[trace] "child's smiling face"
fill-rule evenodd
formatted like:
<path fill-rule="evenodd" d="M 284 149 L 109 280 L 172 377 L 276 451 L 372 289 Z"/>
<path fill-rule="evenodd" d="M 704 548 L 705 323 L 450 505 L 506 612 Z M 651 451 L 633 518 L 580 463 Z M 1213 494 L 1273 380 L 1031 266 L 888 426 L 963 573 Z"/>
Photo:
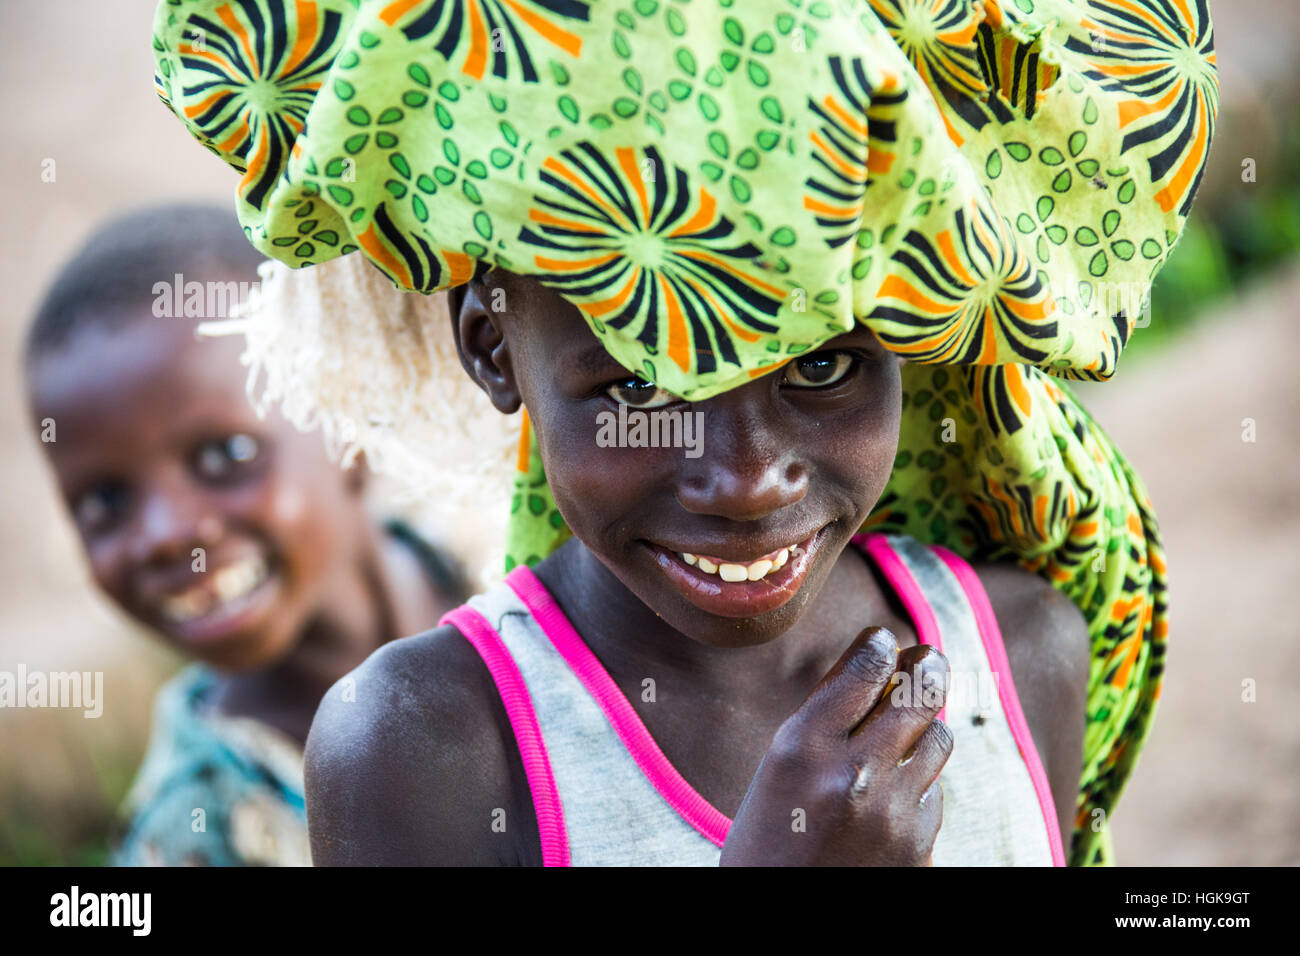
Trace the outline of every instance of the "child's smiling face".
<path fill-rule="evenodd" d="M 570 529 L 631 592 L 678 631 L 704 643 L 729 646 L 762 643 L 788 630 L 819 593 L 839 555 L 874 506 L 890 475 L 899 439 L 901 390 L 899 362 L 862 326 L 750 383 L 703 402 L 685 403 L 635 378 L 610 358 L 574 307 L 537 283 L 509 275 L 493 282 L 505 290 L 506 312 L 491 312 L 491 290 L 475 283 L 467 293 L 457 321 L 463 359 L 500 409 L 509 411 L 522 400 L 535 426 L 551 492 Z M 685 448 L 602 447 L 597 438 L 604 412 L 617 412 L 620 404 L 650 412 L 700 413 L 703 430 L 702 455 L 689 457 Z"/>
<path fill-rule="evenodd" d="M 129 615 L 162 634 L 184 654 L 234 672 L 273 665 L 294 647 L 328 587 L 331 574 L 346 560 L 360 507 L 356 483 L 328 461 L 318 435 L 302 435 L 277 416 L 260 421 L 246 399 L 238 339 L 197 341 L 193 320 L 152 317 L 145 302 L 140 317 L 117 323 L 88 325 L 64 343 L 35 357 L 27 373 L 35 421 L 54 419 L 56 441 L 44 445 L 100 588 Z"/>

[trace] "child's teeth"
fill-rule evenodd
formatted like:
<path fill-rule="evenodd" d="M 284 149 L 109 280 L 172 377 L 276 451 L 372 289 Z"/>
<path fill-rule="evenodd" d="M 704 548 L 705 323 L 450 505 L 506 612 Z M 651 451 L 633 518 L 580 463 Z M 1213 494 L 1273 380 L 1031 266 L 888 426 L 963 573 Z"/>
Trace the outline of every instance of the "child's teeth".
<path fill-rule="evenodd" d="M 259 556 L 225 568 L 218 572 L 214 580 L 214 588 L 223 601 L 230 601 L 252 592 L 265 578 L 265 564 Z"/>
<path fill-rule="evenodd" d="M 718 572 L 722 579 L 728 582 L 735 583 L 745 581 L 749 578 L 746 567 L 742 565 L 732 564 L 727 563 L 720 566 Z"/>
<path fill-rule="evenodd" d="M 762 579 L 773 571 L 782 568 L 787 562 L 790 555 L 790 548 L 783 548 L 771 558 L 762 558 L 748 564 L 730 562 L 716 563 L 708 558 L 685 552 L 677 552 L 686 564 L 697 567 L 706 574 L 717 574 L 727 583 L 754 582 Z"/>
<path fill-rule="evenodd" d="M 216 604 L 231 601 L 249 594 L 267 578 L 266 562 L 259 556 L 221 569 L 212 576 L 210 589 L 201 584 L 180 594 L 164 599 L 163 604 L 164 613 L 173 620 L 185 621 L 207 615 Z"/>
<path fill-rule="evenodd" d="M 211 603 L 207 594 L 200 588 L 195 588 L 165 600 L 163 607 L 167 616 L 174 620 L 185 621 L 198 617 L 207 612 Z"/>

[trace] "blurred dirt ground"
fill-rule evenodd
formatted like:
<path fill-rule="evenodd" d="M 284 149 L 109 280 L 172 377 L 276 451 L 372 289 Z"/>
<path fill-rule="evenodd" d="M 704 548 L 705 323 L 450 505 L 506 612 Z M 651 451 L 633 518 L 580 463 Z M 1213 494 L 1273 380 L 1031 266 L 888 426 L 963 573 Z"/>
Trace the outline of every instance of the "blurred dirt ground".
<path fill-rule="evenodd" d="M 0 862 L 100 862 L 112 814 L 143 750 L 151 692 L 176 663 L 91 594 L 70 533 L 53 497 L 23 405 L 17 357 L 24 326 L 51 272 L 102 217 L 131 205 L 180 197 L 231 202 L 236 176 L 196 146 L 153 98 L 148 44 L 154 0 L 8 0 L 0 5 L 0 199 L 0 286 L 6 291 L 0 321 L 0 445 L 6 458 L 0 488 L 0 669 L 104 670 L 107 704 L 99 721 L 51 710 L 0 710 Z M 1158 354 L 1124 365 L 1115 382 L 1078 391 L 1143 474 L 1163 527 L 1171 574 L 1171 628 L 1168 677 L 1150 743 L 1113 821 L 1120 864 L 1300 864 L 1300 726 L 1293 713 L 1300 696 L 1300 627 L 1290 601 L 1298 589 L 1300 393 L 1295 384 L 1300 262 L 1220 307 Z M 1242 156 L 1259 158 L 1261 178 L 1279 173 L 1265 161 L 1281 132 L 1276 118 L 1281 97 L 1295 102 L 1294 51 L 1300 12 L 1293 0 L 1219 0 L 1214 5 L 1224 102 L 1237 110 L 1224 116 L 1204 191 L 1204 202 L 1232 203 Z M 1256 442 L 1242 442 L 1242 420 L 1255 421 Z M 1242 702 L 1242 681 L 1255 681 L 1256 702 Z M 41 181 L 46 159 L 55 160 L 55 182 Z"/>
<path fill-rule="evenodd" d="M 1117 855 L 1121 864 L 1300 864 L 1300 728 L 1294 716 L 1300 697 L 1300 624 L 1288 601 L 1300 585 L 1300 397 L 1293 366 L 1300 347 L 1300 262 L 1294 267 L 1229 304 L 1154 357 L 1120 370 L 1115 381 L 1074 390 L 1142 474 L 1159 520 L 1170 567 L 1170 631 L 1165 683 L 1147 748 L 1112 820 Z M 1254 681 L 1255 702 L 1243 702 L 1245 680 Z M 1244 441 L 1250 419 L 1254 424 L 1254 442 Z"/>

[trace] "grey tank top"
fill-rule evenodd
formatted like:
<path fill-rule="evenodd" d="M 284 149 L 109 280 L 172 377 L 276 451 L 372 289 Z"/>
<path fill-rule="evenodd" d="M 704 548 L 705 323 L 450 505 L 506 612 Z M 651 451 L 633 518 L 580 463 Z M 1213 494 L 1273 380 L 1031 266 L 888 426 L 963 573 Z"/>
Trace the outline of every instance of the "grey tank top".
<path fill-rule="evenodd" d="M 729 821 L 690 787 L 661 752 L 627 700 L 532 573 L 522 568 L 448 617 L 481 653 L 502 694 L 529 778 L 547 862 L 583 866 L 716 866 Z M 951 663 L 950 694 L 942 717 L 954 734 L 954 750 L 939 778 L 943 793 L 943 822 L 933 850 L 934 865 L 1064 865 L 1059 833 L 1046 780 L 1020 710 L 1001 641 L 974 573 L 959 558 L 906 537 L 872 534 L 855 539 L 898 593 L 924 643 L 938 645 Z M 972 580 L 985 612 L 984 635 L 968 592 Z M 965 589 L 953 565 L 969 573 Z"/>

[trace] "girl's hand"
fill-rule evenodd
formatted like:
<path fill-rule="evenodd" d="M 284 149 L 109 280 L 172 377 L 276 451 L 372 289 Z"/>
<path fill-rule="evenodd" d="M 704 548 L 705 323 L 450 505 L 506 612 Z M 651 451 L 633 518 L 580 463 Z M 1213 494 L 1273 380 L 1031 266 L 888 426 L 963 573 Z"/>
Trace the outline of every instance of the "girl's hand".
<path fill-rule="evenodd" d="M 928 865 L 942 817 L 942 794 L 936 778 L 952 751 L 953 735 L 937 717 L 947 696 L 948 661 L 932 647 L 921 645 L 900 652 L 893 634 L 876 626 L 863 632 L 802 705 L 778 730 L 736 815 L 721 854 L 720 865 Z M 904 682 L 899 704 L 890 695 L 899 680 Z"/>

